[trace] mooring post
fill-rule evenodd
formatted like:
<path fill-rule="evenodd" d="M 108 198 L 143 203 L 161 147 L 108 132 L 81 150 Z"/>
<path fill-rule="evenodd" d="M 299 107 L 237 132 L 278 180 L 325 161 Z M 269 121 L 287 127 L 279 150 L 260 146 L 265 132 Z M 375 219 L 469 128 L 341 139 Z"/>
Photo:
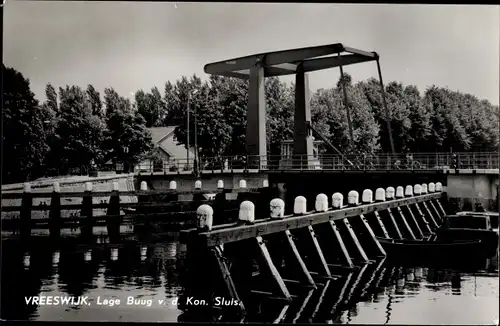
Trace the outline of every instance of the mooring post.
<path fill-rule="evenodd" d="M 217 183 L 217 193 L 216 193 L 213 207 L 214 211 L 214 225 L 223 224 L 230 220 L 235 221 L 235 213 L 226 213 L 225 210 L 229 207 L 228 202 L 226 198 L 227 189 L 225 189 L 224 180 L 218 180 Z"/>
<path fill-rule="evenodd" d="M 119 183 L 115 181 L 112 184 L 112 193 L 110 197 L 107 212 L 106 214 L 108 215 L 106 221 L 108 233 L 111 241 L 114 242 L 118 242 L 120 238 L 120 229 L 121 219 L 120 212 L 121 214 L 120 204 Z"/>
<path fill-rule="evenodd" d="M 440 216 L 444 217 L 446 214 L 446 212 L 443 207 L 439 199 L 436 199 L 436 202 L 441 214 L 443 214 Z M 442 186 L 443 185 L 439 182 L 437 182 L 435 188 L 436 192 L 441 192 L 443 191 Z"/>
<path fill-rule="evenodd" d="M 399 228 L 399 226 L 390 208 L 386 210 L 379 213 L 384 215 L 387 214 L 388 219 L 390 222 L 391 227 L 392 225 L 393 235 L 398 239 L 403 239 L 403 237 L 402 233 Z M 392 187 L 387 187 L 386 192 L 386 201 L 390 201 L 395 199 L 395 189 Z"/>
<path fill-rule="evenodd" d="M 202 192 L 202 181 L 200 180 L 196 180 L 195 182 L 194 189 L 193 198 L 192 200 L 197 203 L 199 203 L 205 200 L 205 198 Z"/>
<path fill-rule="evenodd" d="M 351 257 L 343 240 L 338 227 L 335 221 L 330 220 L 329 223 L 334 236 L 333 238 L 336 242 L 341 251 L 342 257 L 347 267 L 352 268 L 354 267 Z M 332 195 L 332 209 L 335 210 L 343 208 L 343 195 L 337 192 Z"/>
<path fill-rule="evenodd" d="M 231 278 L 235 288 L 238 292 L 238 297 L 246 303 L 252 291 L 252 286 L 254 283 L 252 275 L 253 269 L 253 264 L 255 252 L 255 239 L 246 239 L 240 241 L 224 244 L 223 249 L 223 253 L 227 260 L 231 266 Z M 247 225 L 255 223 L 255 207 L 253 203 L 248 201 L 244 201 L 240 205 L 237 225 Z"/>
<path fill-rule="evenodd" d="M 295 230 L 294 234 L 299 240 L 299 244 L 301 244 L 304 252 L 306 252 L 305 257 L 305 262 L 310 265 L 310 269 L 315 268 L 318 273 L 323 276 L 329 277 L 331 276 L 329 268 L 325 260 L 323 252 L 319 244 L 317 236 L 312 226 L 310 224 L 308 227 Z M 308 214 L 307 207 L 307 199 L 303 196 L 296 196 L 294 203 L 293 212 L 294 216 L 303 216 Z M 311 251 L 311 255 L 307 254 Z"/>
<path fill-rule="evenodd" d="M 309 225 L 308 228 L 314 247 L 316 255 L 319 260 L 319 264 L 320 270 L 323 275 L 327 277 L 331 277 L 331 272 L 324 256 L 324 254 L 321 248 L 318 240 L 318 236 L 311 225 Z M 324 212 L 328 211 L 328 197 L 324 194 L 321 193 L 316 196 L 315 207 L 315 212 Z M 305 205 L 301 207 L 300 213 L 304 214 L 304 208 L 307 208 L 307 202 Z"/>
<path fill-rule="evenodd" d="M 359 255 L 359 258 L 365 263 L 369 261 L 368 257 L 365 252 L 359 240 L 353 227 L 346 217 L 341 220 L 350 237 L 351 241 Z M 348 206 L 354 207 L 359 205 L 359 195 L 357 191 L 350 191 L 348 194 Z"/>
<path fill-rule="evenodd" d="M 417 220 L 410 207 L 408 206 L 403 206 L 403 208 L 405 208 L 407 215 L 406 213 L 407 218 L 409 215 L 409 218 L 415 229 L 413 230 L 415 235 L 416 233 L 420 239 L 424 237 L 424 235 Z M 413 189 L 413 188 L 415 188 L 410 185 L 407 185 L 405 189 L 405 197 L 412 197 L 414 196 Z M 404 211 L 401 208 L 402 212 Z M 419 193 L 420 195 L 420 190 Z"/>
<path fill-rule="evenodd" d="M 28 237 L 31 233 L 31 217 L 33 202 L 33 196 L 31 192 L 31 185 L 28 183 L 24 183 L 23 194 L 22 194 L 20 214 L 20 231 L 21 237 Z"/>
<path fill-rule="evenodd" d="M 262 185 L 259 190 L 256 200 L 256 213 L 258 218 L 269 217 L 269 203 L 275 198 L 279 197 L 279 192 L 278 194 L 277 188 L 270 188 L 269 185 L 268 180 L 263 180 Z"/>
<path fill-rule="evenodd" d="M 177 190 L 178 188 L 177 182 L 173 180 L 169 182 L 169 192 L 166 197 L 166 202 L 169 203 L 178 203 L 179 199 L 179 195 Z M 153 201 L 154 196 L 148 196 L 148 201 Z M 170 208 L 173 210 L 175 210 L 174 206 Z M 200 189 L 201 187 L 201 183 L 200 185 Z"/>
<path fill-rule="evenodd" d="M 427 230 L 426 234 L 432 234 L 432 229 L 429 224 L 425 217 L 425 216 L 421 211 L 418 205 L 418 203 L 415 203 L 414 206 L 417 210 L 417 214 L 413 214 L 413 212 L 410 204 L 408 207 L 410 211 L 413 215 L 417 217 L 419 222 L 421 226 L 421 230 Z M 425 193 L 426 195 L 427 191 L 427 185 L 425 184 L 421 185 L 417 184 L 413 186 L 413 192 L 415 196 L 419 196 L 423 194 L 424 185 L 426 190 Z M 421 232 L 424 233 L 423 231 Z"/>
<path fill-rule="evenodd" d="M 415 212 L 415 214 L 414 215 L 418 217 L 421 223 L 421 228 L 426 231 L 427 234 L 431 234 L 433 233 L 432 228 L 436 225 L 431 225 L 426 216 L 423 212 L 421 208 L 419 203 L 415 203 L 413 207 Z M 417 191 L 414 191 L 415 194 L 417 194 Z M 410 204 L 410 209 L 412 209 L 412 207 Z"/>
<path fill-rule="evenodd" d="M 396 207 L 396 214 L 401 223 L 401 225 L 400 225 L 404 230 L 406 232 L 410 239 L 416 240 L 417 239 L 413 232 L 404 215 L 400 207 Z M 404 189 L 401 185 L 396 188 L 396 199 L 400 199 L 404 198 Z"/>
<path fill-rule="evenodd" d="M 389 234 L 386 228 L 378 211 L 376 210 L 375 209 L 374 214 L 374 215 L 381 229 L 383 237 L 388 238 L 390 238 Z M 377 188 L 375 194 L 375 202 L 384 202 L 386 198 L 386 191 L 382 188 Z"/>
<path fill-rule="evenodd" d="M 372 242 L 373 248 L 374 253 L 380 257 L 385 257 L 386 253 L 380 243 L 377 239 L 372 229 L 365 216 L 361 213 L 360 218 L 362 223 L 360 224 L 366 236 L 364 237 L 370 242 Z M 362 199 L 364 204 L 369 204 L 373 203 L 373 193 L 370 189 L 366 189 L 363 191 L 363 195 Z M 385 229 L 382 225 L 381 227 Z"/>
<path fill-rule="evenodd" d="M 299 268 L 297 273 L 301 281 L 303 280 L 316 289 L 316 285 L 304 261 L 301 256 L 295 243 L 294 238 L 290 231 L 286 230 L 283 238 L 283 234 L 273 234 L 266 238 L 268 241 L 268 247 L 272 256 L 272 260 L 281 274 L 283 270 L 282 265 L 284 259 L 285 264 L 284 266 L 287 271 L 291 272 L 295 270 L 294 266 L 289 266 L 287 262 L 294 262 Z M 274 220 L 284 218 L 285 204 L 283 200 L 279 198 L 276 198 L 270 201 L 270 218 Z"/>
<path fill-rule="evenodd" d="M 58 238 L 60 236 L 61 224 L 61 203 L 60 186 L 58 182 L 54 182 L 53 187 L 53 191 L 51 197 L 51 203 L 49 215 L 50 235 L 52 237 Z"/>
<path fill-rule="evenodd" d="M 92 194 L 93 186 L 92 182 L 86 182 L 85 187 L 84 194 L 82 200 L 82 206 L 80 214 L 84 219 L 83 224 L 81 228 L 81 231 L 83 238 L 88 239 L 93 235 L 94 220 L 93 213 L 93 198 Z"/>
<path fill-rule="evenodd" d="M 372 219 L 372 214 L 366 216 L 369 224 L 372 228 L 376 235 L 382 237 L 389 238 L 387 231 L 378 212 L 374 210 Z M 373 203 L 373 192 L 369 189 L 365 189 L 362 194 L 362 202 L 364 205 Z M 384 202 L 385 198 L 385 190 L 381 188 L 377 188 L 375 195 L 375 201 L 379 203 L 382 197 Z"/>

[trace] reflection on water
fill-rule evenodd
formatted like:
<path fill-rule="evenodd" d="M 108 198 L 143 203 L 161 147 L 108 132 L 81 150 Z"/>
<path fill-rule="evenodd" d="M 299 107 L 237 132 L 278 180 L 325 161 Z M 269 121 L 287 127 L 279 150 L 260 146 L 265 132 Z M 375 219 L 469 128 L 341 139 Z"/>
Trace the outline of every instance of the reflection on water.
<path fill-rule="evenodd" d="M 178 309 L 175 300 L 183 294 L 182 279 L 185 246 L 173 241 L 155 245 L 140 244 L 136 241 L 130 241 L 117 248 L 100 238 L 98 246 L 89 247 L 79 244 L 77 239 L 65 239 L 56 244 L 52 243 L 45 237 L 35 237 L 29 247 L 22 246 L 15 240 L 2 241 L 2 298 L 1 315 L 2 319 L 92 321 L 155 321 L 177 322 L 203 318 L 199 316 L 189 316 Z M 417 266 L 394 266 L 381 262 L 364 265 L 352 271 L 337 271 L 338 279 L 324 280 L 317 290 L 304 289 L 293 292 L 296 297 L 289 303 L 256 295 L 247 307 L 248 313 L 244 320 L 248 322 L 328 323 L 425 324 L 489 324 L 498 318 L 499 293 L 498 262 L 497 257 L 473 271 L 441 270 Z M 37 295 L 87 297 L 88 304 L 76 302 L 59 305 L 26 304 L 24 298 Z M 227 317 L 222 310 L 219 315 L 204 320 L 226 321 Z"/>

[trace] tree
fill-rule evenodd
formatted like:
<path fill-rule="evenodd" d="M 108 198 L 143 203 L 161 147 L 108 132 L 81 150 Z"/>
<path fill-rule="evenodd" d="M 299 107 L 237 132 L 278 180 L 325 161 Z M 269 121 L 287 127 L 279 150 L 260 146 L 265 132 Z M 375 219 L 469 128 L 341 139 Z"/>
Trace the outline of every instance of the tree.
<path fill-rule="evenodd" d="M 427 106 L 425 106 L 419 92 L 417 87 L 413 85 L 409 85 L 404 88 L 404 95 L 406 99 L 409 113 L 409 118 L 411 122 L 411 128 L 409 132 L 409 145 L 408 145 L 410 152 L 430 152 L 434 151 L 434 147 L 429 142 L 429 136 L 431 135 L 430 120 L 430 113 Z"/>
<path fill-rule="evenodd" d="M 92 161 L 102 162 L 104 154 L 104 149 L 101 145 L 105 130 L 105 126 L 102 120 L 98 116 L 94 115 L 90 104 L 87 99 L 85 92 L 78 86 L 68 86 L 59 89 L 60 105 L 59 117 L 56 128 L 57 148 L 56 152 L 60 155 L 59 161 L 61 171 L 67 171 L 73 168 L 78 168 L 86 171 L 90 166 Z"/>
<path fill-rule="evenodd" d="M 268 149 L 269 155 L 280 155 L 281 151 L 281 141 L 293 139 L 293 133 L 294 101 L 294 89 L 282 82 L 276 77 L 266 78 L 265 88 L 266 104 L 266 126 Z"/>
<path fill-rule="evenodd" d="M 364 94 L 362 84 L 352 85 L 350 75 L 344 73 L 344 79 L 339 81 L 336 88 L 328 90 L 320 89 L 311 97 L 311 109 L 312 121 L 316 129 L 326 137 L 333 145 L 346 154 L 373 153 L 379 149 L 379 127 L 375 120 L 369 104 Z M 354 140 L 350 140 L 349 127 L 345 110 L 342 87 L 341 81 L 345 83 L 352 123 Z"/>
<path fill-rule="evenodd" d="M 127 99 L 118 95 L 118 93 L 112 88 L 106 88 L 104 92 L 104 101 L 106 108 L 106 123 L 107 129 L 105 135 L 105 147 L 107 151 L 106 160 L 112 159 L 116 162 L 126 162 L 132 164 L 136 164 L 152 151 L 153 145 L 151 135 L 146 126 L 146 121 L 140 113 L 132 110 L 132 103 Z"/>
<path fill-rule="evenodd" d="M 46 116 L 39 104 L 30 88 L 30 81 L 15 69 L 3 66 L 4 90 L 3 133 L 3 150 L 4 156 L 2 172 L 2 183 L 26 181 L 43 175 L 44 165 L 44 159 L 49 149 L 46 143 L 46 128 L 44 123 Z"/>
<path fill-rule="evenodd" d="M 94 115 L 100 118 L 103 118 L 104 114 L 103 109 L 103 105 L 100 96 L 100 94 L 92 85 L 88 84 L 86 92 L 87 100 L 90 106 L 93 115 Z"/>

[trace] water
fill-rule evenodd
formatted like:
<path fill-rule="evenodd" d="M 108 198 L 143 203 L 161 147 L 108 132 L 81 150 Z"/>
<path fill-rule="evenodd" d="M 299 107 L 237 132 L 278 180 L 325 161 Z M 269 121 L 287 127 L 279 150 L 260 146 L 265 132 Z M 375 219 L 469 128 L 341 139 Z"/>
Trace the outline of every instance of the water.
<path fill-rule="evenodd" d="M 185 247 L 174 240 L 148 247 L 146 255 L 141 257 L 141 246 L 135 242 L 119 249 L 117 257 L 112 255 L 110 249 L 100 250 L 95 247 L 85 261 L 87 248 L 78 245 L 78 239 L 66 239 L 57 244 L 51 243 L 47 237 L 34 237 L 29 247 L 22 246 L 15 240 L 3 240 L 2 245 L 2 294 L 1 317 L 8 320 L 71 321 L 114 321 L 171 322 L 201 320 L 209 321 L 208 317 L 194 316 L 183 313 L 173 301 L 183 295 L 182 276 Z M 473 271 L 435 270 L 431 268 L 393 266 L 384 262 L 370 264 L 351 273 L 339 272 L 339 278 L 319 287 L 315 291 L 289 289 L 298 296 L 289 304 L 257 294 L 247 307 L 248 313 L 244 321 L 306 323 L 314 322 L 323 323 L 429 324 L 490 324 L 499 318 L 499 292 L 498 261 L 492 259 Z M 52 296 L 88 296 L 89 305 L 68 304 L 64 305 L 27 305 L 24 298 L 37 295 Z M 140 301 L 141 305 L 126 305 L 128 296 Z M 109 304 L 118 299 L 122 302 L 113 306 L 96 304 L 107 299 Z M 223 310 L 219 314 L 209 320 L 227 320 Z M 29 267 L 24 266 L 25 262 L 24 252 L 30 250 Z M 56 251 L 61 252 L 58 259 Z"/>

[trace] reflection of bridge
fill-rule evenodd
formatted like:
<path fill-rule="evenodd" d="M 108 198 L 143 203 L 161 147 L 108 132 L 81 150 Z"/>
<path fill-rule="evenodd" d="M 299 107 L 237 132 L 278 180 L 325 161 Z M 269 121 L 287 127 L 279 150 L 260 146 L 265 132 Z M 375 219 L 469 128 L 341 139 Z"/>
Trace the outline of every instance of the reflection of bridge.
<path fill-rule="evenodd" d="M 329 171 L 335 172 L 342 171 L 367 171 L 378 172 L 389 171 L 394 172 L 419 171 L 424 172 L 454 170 L 475 170 L 479 174 L 484 173 L 478 170 L 499 169 L 499 153 L 473 152 L 471 153 L 417 153 L 406 155 L 381 154 L 365 156 L 355 155 L 321 155 L 307 156 L 303 155 L 275 156 L 242 155 L 200 159 L 198 170 L 201 174 L 212 174 L 247 171 L 251 173 L 279 171 L 302 171 L 311 170 L 320 172 Z M 191 174 L 197 170 L 192 163 L 188 165 L 188 159 L 180 158 L 159 164 L 150 164 L 137 166 L 136 174 Z"/>

